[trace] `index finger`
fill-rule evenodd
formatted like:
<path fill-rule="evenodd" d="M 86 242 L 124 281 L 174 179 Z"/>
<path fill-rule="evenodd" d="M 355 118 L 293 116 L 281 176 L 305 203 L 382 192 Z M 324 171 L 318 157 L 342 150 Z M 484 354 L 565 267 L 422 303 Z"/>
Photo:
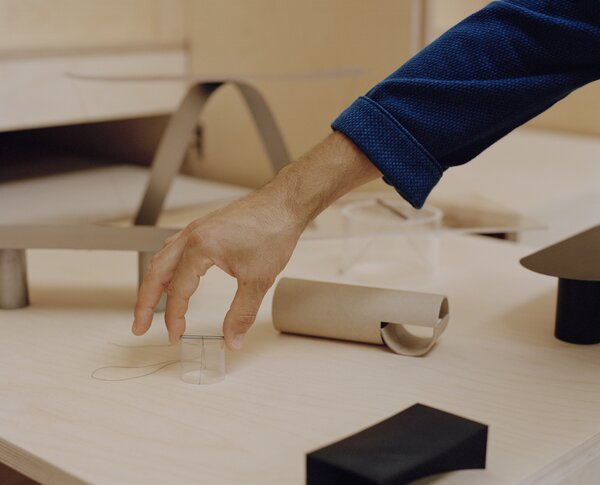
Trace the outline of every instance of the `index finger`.
<path fill-rule="evenodd" d="M 203 254 L 187 248 L 180 259 L 167 292 L 167 302 L 165 316 L 165 321 L 168 330 L 170 341 L 175 344 L 184 332 L 186 325 L 185 315 L 188 308 L 189 301 L 199 285 L 200 278 L 205 275 L 209 268 L 213 266 L 213 262 Z"/>
<path fill-rule="evenodd" d="M 136 335 L 143 335 L 149 328 L 152 322 L 154 311 L 160 300 L 162 294 L 170 283 L 175 269 L 183 251 L 184 241 L 178 240 L 160 250 L 152 259 L 150 264 L 145 272 L 144 277 L 139 289 L 134 312 L 134 320 L 132 328 L 132 332 Z"/>

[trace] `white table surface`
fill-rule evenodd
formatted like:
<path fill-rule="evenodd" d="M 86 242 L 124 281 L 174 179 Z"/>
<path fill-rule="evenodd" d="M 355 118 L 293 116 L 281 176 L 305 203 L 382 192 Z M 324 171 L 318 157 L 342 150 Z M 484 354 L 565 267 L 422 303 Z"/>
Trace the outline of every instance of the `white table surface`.
<path fill-rule="evenodd" d="M 437 347 L 425 358 L 400 357 L 381 347 L 277 334 L 270 323 L 270 291 L 242 352 L 227 355 L 228 375 L 223 383 L 199 387 L 181 382 L 176 364 L 141 379 L 106 383 L 89 377 L 94 369 L 108 365 L 137 365 L 178 357 L 176 347 L 135 348 L 130 346 L 167 343 L 160 315 L 149 335 L 140 339 L 129 335 L 136 282 L 136 254 L 115 252 L 29 251 L 31 306 L 21 310 L 0 312 L 0 461 L 44 483 L 150 484 L 187 483 L 299 484 L 304 482 L 305 454 L 375 423 L 419 402 L 489 424 L 488 469 L 451 473 L 440 479 L 443 483 L 517 483 L 530 477 L 600 432 L 600 346 L 573 346 L 553 339 L 554 280 L 521 269 L 517 260 L 530 250 L 517 244 L 472 236 L 444 236 L 440 272 L 434 282 L 412 283 L 395 274 L 382 275 L 380 284 L 448 294 L 450 305 L 450 324 Z M 235 281 L 217 270 L 211 270 L 202 282 L 189 311 L 189 328 L 199 331 L 217 330 L 235 289 Z M 335 241 L 307 241 L 300 244 L 285 275 L 335 280 L 339 243 Z"/>

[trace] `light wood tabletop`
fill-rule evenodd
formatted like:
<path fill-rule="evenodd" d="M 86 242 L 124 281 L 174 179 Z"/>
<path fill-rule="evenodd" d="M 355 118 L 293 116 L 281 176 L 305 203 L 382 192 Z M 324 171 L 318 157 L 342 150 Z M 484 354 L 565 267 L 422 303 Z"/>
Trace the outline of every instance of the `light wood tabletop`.
<path fill-rule="evenodd" d="M 402 357 L 378 346 L 278 334 L 270 322 L 270 291 L 241 352 L 227 354 L 227 378 L 221 383 L 204 386 L 187 385 L 179 377 L 178 363 L 138 379 L 110 383 L 90 378 L 97 367 L 142 365 L 179 358 L 177 347 L 168 347 L 161 314 L 148 335 L 138 339 L 129 334 L 136 284 L 136 259 L 134 253 L 31 250 L 29 259 L 31 307 L 0 313 L 0 461 L 45 484 L 152 484 L 303 484 L 306 453 L 371 425 L 418 402 L 489 424 L 488 469 L 463 471 L 435 478 L 441 483 L 516 483 L 564 475 L 564 467 L 555 465 L 566 456 L 581 469 L 599 455 L 594 436 L 600 431 L 600 347 L 565 344 L 553 338 L 555 280 L 524 270 L 517 261 L 530 250 L 518 244 L 474 236 L 445 235 L 441 242 L 441 262 L 437 277 L 429 280 L 382 272 L 379 285 L 447 294 L 450 302 L 450 325 L 436 347 L 424 358 Z M 235 288 L 235 281 L 213 268 L 202 281 L 189 311 L 188 329 L 199 332 L 218 331 Z M 337 276 L 338 240 L 302 241 L 284 275 L 372 284 L 371 278 Z M 576 452 L 589 439 L 584 459 Z"/>
<path fill-rule="evenodd" d="M 547 226 L 547 231 L 527 231 L 519 234 L 519 240 L 533 246 L 544 247 L 599 223 L 600 203 L 600 138 L 524 127 L 516 130 L 494 144 L 469 163 L 446 171 L 443 178 L 433 191 L 428 202 L 434 205 L 448 202 L 454 205 L 469 205 L 479 197 L 506 209 L 515 211 Z"/>

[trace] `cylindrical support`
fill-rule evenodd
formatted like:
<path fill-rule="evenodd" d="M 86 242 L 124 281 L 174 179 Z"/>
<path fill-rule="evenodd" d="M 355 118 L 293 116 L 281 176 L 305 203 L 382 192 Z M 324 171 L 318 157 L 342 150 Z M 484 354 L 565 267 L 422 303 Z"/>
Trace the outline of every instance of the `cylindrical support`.
<path fill-rule="evenodd" d="M 147 268 L 151 260 L 155 253 L 153 252 L 138 252 L 138 284 L 141 285 Z M 155 309 L 155 312 L 164 312 L 166 307 L 166 295 L 167 294 L 163 293 Z"/>
<path fill-rule="evenodd" d="M 577 344 L 595 344 L 600 343 L 600 281 L 583 281 L 559 278 L 558 288 L 555 335 L 559 339 L 566 342 Z"/>
<path fill-rule="evenodd" d="M 25 307 L 29 305 L 29 300 L 26 269 L 26 254 L 24 249 L 0 249 L 0 309 L 16 309 Z"/>

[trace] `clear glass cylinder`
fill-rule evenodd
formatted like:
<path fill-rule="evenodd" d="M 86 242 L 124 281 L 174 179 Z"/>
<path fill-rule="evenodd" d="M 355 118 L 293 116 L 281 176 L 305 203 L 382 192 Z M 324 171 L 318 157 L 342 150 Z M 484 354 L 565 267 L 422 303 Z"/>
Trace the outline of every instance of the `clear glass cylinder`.
<path fill-rule="evenodd" d="M 344 249 L 339 260 L 339 270 L 342 275 L 365 277 L 369 276 L 378 277 L 383 270 L 402 278 L 417 279 L 428 278 L 435 275 L 439 261 L 439 230 L 443 213 L 439 209 L 429 206 L 419 210 L 415 209 L 398 196 L 382 196 L 351 203 L 342 208 L 344 227 Z"/>
<path fill-rule="evenodd" d="M 194 335 L 186 334 L 181 337 L 180 343 L 181 361 L 181 377 L 183 381 L 192 384 L 210 384 L 222 381 L 225 377 L 225 351 L 224 336 Z"/>

